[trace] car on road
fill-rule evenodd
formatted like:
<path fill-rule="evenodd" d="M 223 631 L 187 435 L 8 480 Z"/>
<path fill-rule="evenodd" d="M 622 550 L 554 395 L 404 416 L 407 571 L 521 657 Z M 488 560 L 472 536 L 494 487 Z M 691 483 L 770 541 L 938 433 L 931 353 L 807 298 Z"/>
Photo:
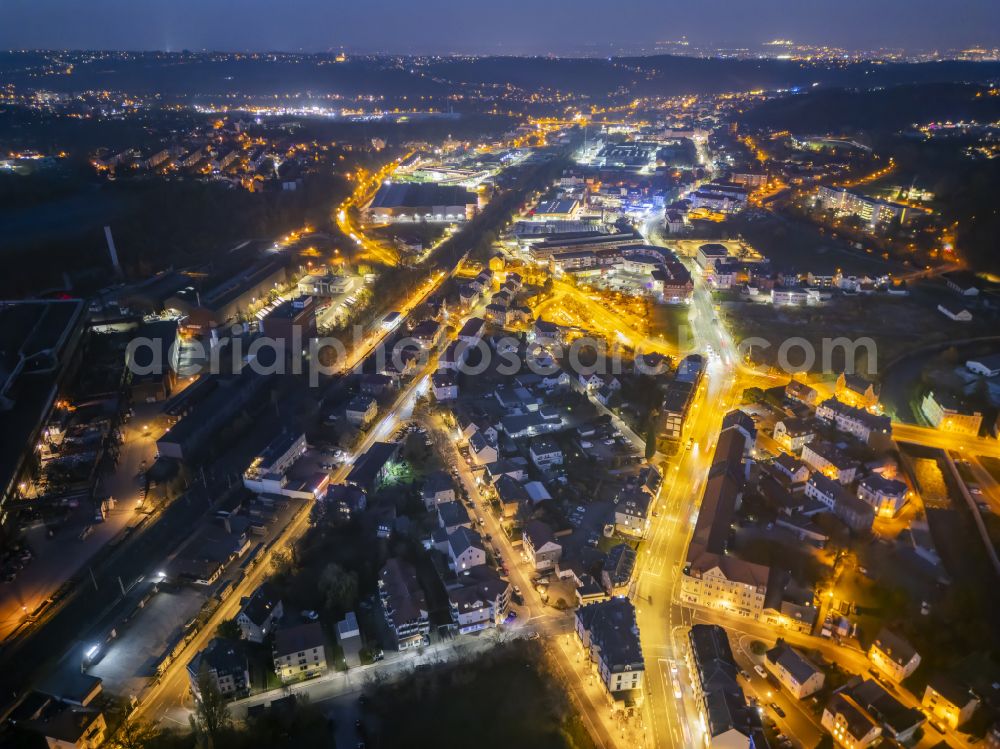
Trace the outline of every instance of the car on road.
<path fill-rule="evenodd" d="M 748 681 L 751 679 L 751 675 L 746 671 L 741 669 L 739 672 L 739 674 L 743 679 Z"/>
<path fill-rule="evenodd" d="M 318 620 L 319 616 L 317 612 L 313 610 L 301 610 L 301 616 L 309 621 L 314 621 Z"/>
<path fill-rule="evenodd" d="M 772 701 L 769 706 L 778 716 L 783 718 L 785 717 L 785 713 L 781 707 L 776 703 Z"/>
<path fill-rule="evenodd" d="M 767 673 L 761 665 L 757 664 L 753 668 L 756 673 L 762 678 L 767 679 Z"/>

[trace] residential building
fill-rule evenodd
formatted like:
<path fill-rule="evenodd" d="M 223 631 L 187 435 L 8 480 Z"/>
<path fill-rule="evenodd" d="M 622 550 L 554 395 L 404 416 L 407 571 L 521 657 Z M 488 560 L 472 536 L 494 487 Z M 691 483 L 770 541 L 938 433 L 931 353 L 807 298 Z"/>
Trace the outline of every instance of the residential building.
<path fill-rule="evenodd" d="M 805 490 L 805 496 L 818 501 L 839 518 L 854 532 L 863 533 L 870 530 L 874 517 L 874 510 L 870 505 L 851 494 L 845 487 L 835 480 L 821 473 L 816 473 L 811 476 L 807 482 Z"/>
<path fill-rule="evenodd" d="M 313 678 L 327 672 L 327 663 L 325 649 L 325 637 L 321 623 L 315 621 L 278 629 L 275 634 L 273 652 L 274 669 L 281 681 L 286 684 L 295 681 Z"/>
<path fill-rule="evenodd" d="M 486 553 L 481 536 L 467 526 L 461 525 L 448 535 L 447 544 L 450 564 L 457 573 L 477 566 L 486 564 Z"/>
<path fill-rule="evenodd" d="M 866 502 L 873 507 L 877 517 L 890 518 L 897 516 L 912 494 L 906 484 L 900 480 L 886 478 L 880 474 L 873 474 L 861 479 L 858 485 L 858 498 Z"/>
<path fill-rule="evenodd" d="M 349 424 L 361 428 L 366 428 L 377 415 L 378 411 L 377 401 L 374 397 L 366 395 L 359 395 L 351 400 L 346 407 L 346 418 Z"/>
<path fill-rule="evenodd" d="M 554 439 L 547 437 L 538 437 L 531 441 L 529 449 L 529 454 L 532 461 L 539 469 L 545 470 L 555 466 L 563 465 L 563 453 Z"/>
<path fill-rule="evenodd" d="M 608 692 L 613 696 L 617 693 L 632 690 L 641 690 L 643 685 L 644 664 L 634 606 L 627 598 L 613 598 L 606 601 L 590 603 L 578 609 L 575 616 L 576 631 L 581 644 L 588 654 Z"/>
<path fill-rule="evenodd" d="M 803 488 L 810 475 L 809 467 L 800 460 L 791 455 L 786 453 L 782 453 L 773 460 L 770 465 L 772 472 L 781 477 L 784 483 L 791 487 L 794 491 L 795 487 Z"/>
<path fill-rule="evenodd" d="M 387 477 L 396 457 L 400 447 L 399 443 L 375 442 L 363 455 L 356 459 L 354 464 L 346 479 L 346 483 L 357 486 L 369 493 L 374 492 Z"/>
<path fill-rule="evenodd" d="M 823 687 L 825 680 L 825 674 L 819 667 L 803 654 L 779 638 L 774 648 L 767 651 L 765 655 L 764 666 L 796 699 L 802 699 L 815 693 Z"/>
<path fill-rule="evenodd" d="M 381 603 L 385 620 L 393 634 L 399 651 L 428 644 L 430 627 L 428 606 L 425 595 L 418 581 L 415 568 L 408 562 L 395 557 L 389 559 L 379 574 L 378 582 Z"/>
<path fill-rule="evenodd" d="M 452 533 L 462 526 L 471 528 L 471 521 L 467 509 L 462 503 L 455 501 L 448 501 L 436 505 L 439 527 L 447 533 Z"/>
<path fill-rule="evenodd" d="M 898 683 L 913 674 L 921 661 L 921 657 L 912 646 L 902 637 L 883 627 L 876 637 L 868 651 L 869 661 L 877 668 L 891 679 Z"/>
<path fill-rule="evenodd" d="M 336 484 L 327 487 L 325 499 L 325 512 L 331 513 L 341 522 L 348 522 L 360 512 L 364 511 L 367 507 L 367 494 L 358 487 L 344 484 Z"/>
<path fill-rule="evenodd" d="M 718 625 L 694 624 L 689 631 L 689 666 L 693 692 L 692 696 L 699 708 L 700 716 L 703 720 L 707 737 L 705 743 L 706 749 L 752 749 L 755 745 L 752 738 L 760 727 L 760 721 L 755 709 L 748 705 L 745 695 L 737 680 L 740 669 L 736 662 L 725 630 Z"/>
<path fill-rule="evenodd" d="M 473 347 L 482 337 L 485 326 L 485 322 L 482 318 L 476 317 L 470 317 L 464 324 L 457 334 L 457 339 Z"/>
<path fill-rule="evenodd" d="M 59 703 L 46 705 L 39 715 L 18 724 L 23 728 L 41 734 L 48 749 L 96 749 L 105 741 L 107 725 L 103 712 L 97 708 Z M 35 745 L 29 741 L 26 745 Z"/>
<path fill-rule="evenodd" d="M 426 509 L 430 510 L 436 505 L 457 500 L 453 482 L 446 472 L 438 470 L 430 473 L 426 476 L 422 490 L 422 498 Z"/>
<path fill-rule="evenodd" d="M 640 538 L 645 537 L 650 525 L 650 510 L 654 496 L 644 488 L 639 486 L 630 485 L 619 490 L 614 499 L 615 527 L 618 532 Z"/>
<path fill-rule="evenodd" d="M 835 398 L 830 398 L 820 404 L 816 409 L 816 417 L 822 421 L 833 425 L 840 431 L 854 436 L 868 444 L 875 442 L 885 445 L 891 437 L 892 430 L 891 421 L 888 416 L 873 414 L 863 408 L 856 408 L 841 402 Z"/>
<path fill-rule="evenodd" d="M 803 447 L 801 457 L 803 462 L 816 471 L 845 485 L 852 483 L 855 479 L 858 466 L 857 462 L 851 459 L 833 444 L 823 441 L 813 441 Z"/>
<path fill-rule="evenodd" d="M 878 404 L 880 395 L 878 386 L 858 375 L 842 372 L 838 377 L 835 387 L 835 396 L 842 402 L 854 407 L 866 409 L 872 408 Z"/>
<path fill-rule="evenodd" d="M 481 431 L 476 431 L 469 439 L 469 454 L 475 464 L 480 465 L 497 462 L 499 455 L 496 445 L 491 443 Z"/>
<path fill-rule="evenodd" d="M 453 373 L 449 372 L 439 372 L 432 375 L 431 381 L 433 393 L 436 401 L 441 402 L 451 401 L 457 399 L 459 394 L 459 388 L 457 379 Z"/>
<path fill-rule="evenodd" d="M 545 522 L 538 520 L 532 520 L 524 525 L 522 536 L 524 548 L 529 564 L 537 573 L 553 569 L 560 560 L 562 553 L 562 547 L 556 540 L 551 527 Z"/>
<path fill-rule="evenodd" d="M 854 677 L 839 690 L 849 696 L 881 726 L 883 735 L 891 738 L 900 743 L 909 745 L 926 719 L 924 715 L 919 709 L 906 707 L 891 695 L 876 680 Z"/>
<path fill-rule="evenodd" d="M 829 700 L 822 713 L 821 724 L 832 736 L 836 743 L 848 749 L 864 749 L 877 743 L 882 735 L 882 728 L 872 715 L 857 703 L 853 697 L 843 692 L 836 692 Z"/>
<path fill-rule="evenodd" d="M 793 379 L 785 386 L 785 396 L 792 400 L 810 406 L 814 406 L 818 398 L 817 390 L 805 384 Z"/>
<path fill-rule="evenodd" d="M 255 590 L 253 594 L 241 601 L 241 608 L 236 617 L 236 622 L 240 629 L 243 638 L 251 642 L 262 643 L 267 636 L 272 632 L 276 624 L 283 616 L 283 605 L 274 586 L 269 583 L 265 582 Z"/>
<path fill-rule="evenodd" d="M 609 596 L 619 596 L 626 595 L 630 586 L 637 559 L 637 551 L 625 543 L 614 546 L 608 553 L 602 566 L 601 581 L 604 589 Z"/>
<path fill-rule="evenodd" d="M 982 413 L 974 410 L 958 398 L 946 393 L 936 393 L 932 390 L 927 392 L 921 402 L 921 410 L 932 426 L 942 431 L 970 436 L 978 436 L 982 421 Z"/>
<path fill-rule="evenodd" d="M 817 205 L 825 210 L 830 210 L 839 216 L 854 216 L 862 220 L 870 231 L 881 232 L 886 231 L 896 224 L 905 222 L 907 215 L 907 206 L 881 200 L 841 187 L 824 186 L 819 187 L 816 198 Z"/>
<path fill-rule="evenodd" d="M 220 694 L 229 699 L 245 696 L 249 691 L 250 681 L 247 658 L 240 643 L 220 638 L 213 638 L 204 650 L 197 653 L 187 666 L 188 677 L 192 691 L 197 695 L 200 674 L 204 671 L 209 679 L 213 681 Z"/>
<path fill-rule="evenodd" d="M 722 421 L 721 432 L 730 429 L 736 429 L 743 435 L 746 444 L 745 451 L 745 457 L 749 457 L 753 454 L 757 438 L 757 429 L 752 417 L 747 412 L 737 409 L 727 413 Z"/>
<path fill-rule="evenodd" d="M 509 609 L 511 589 L 510 583 L 500 578 L 496 571 L 486 566 L 478 566 L 460 573 L 457 585 L 448 589 L 448 596 L 452 621 L 460 633 L 467 633 L 498 626 L 504 621 Z"/>
<path fill-rule="evenodd" d="M 946 675 L 938 674 L 930 679 L 925 689 L 921 703 L 933 720 L 942 724 L 950 730 L 955 730 L 969 721 L 979 705 L 979 700 L 968 687 Z"/>
<path fill-rule="evenodd" d="M 794 418 L 787 418 L 776 421 L 773 432 L 773 439 L 780 445 L 791 452 L 796 453 L 816 437 L 816 425 L 812 419 Z"/>

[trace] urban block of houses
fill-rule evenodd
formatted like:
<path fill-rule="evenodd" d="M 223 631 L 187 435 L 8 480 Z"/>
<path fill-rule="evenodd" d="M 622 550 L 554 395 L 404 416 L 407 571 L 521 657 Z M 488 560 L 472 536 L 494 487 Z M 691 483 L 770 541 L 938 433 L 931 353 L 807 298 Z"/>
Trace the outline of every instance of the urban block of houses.
<path fill-rule="evenodd" d="M 814 470 L 845 485 L 851 484 L 855 480 L 858 467 L 858 463 L 850 458 L 832 443 L 821 441 L 813 441 L 803 447 L 801 460 Z"/>
<path fill-rule="evenodd" d="M 620 693 L 641 691 L 643 684 L 644 664 L 634 606 L 627 598 L 612 598 L 605 601 L 591 603 L 579 608 L 575 616 L 576 632 L 581 643 L 595 667 L 606 689 L 613 697 Z M 638 701 L 634 693 L 631 697 L 631 703 L 635 705 Z"/>
<path fill-rule="evenodd" d="M 743 492 L 745 477 L 743 461 L 745 438 L 734 428 L 721 433 L 687 555 L 681 583 L 681 598 L 688 604 L 708 607 L 758 621 L 763 613 L 771 568 L 739 559 L 728 552 L 728 539 Z"/>
<path fill-rule="evenodd" d="M 884 627 L 879 632 L 868 651 L 869 661 L 880 671 L 897 683 L 912 675 L 921 662 L 921 657 L 908 641 Z"/>
<path fill-rule="evenodd" d="M 873 414 L 863 408 L 854 407 L 840 401 L 836 398 L 829 398 L 817 406 L 815 414 L 818 419 L 835 426 L 838 431 L 852 435 L 867 444 L 881 446 L 886 445 L 891 438 L 892 430 L 891 421 L 888 416 Z"/>
<path fill-rule="evenodd" d="M 736 662 L 725 630 L 718 625 L 694 624 L 689 631 L 689 669 L 692 676 L 693 695 L 706 729 L 708 749 L 749 749 L 762 745 L 753 740 L 763 741 L 758 712 L 748 704 L 744 693 L 737 680 L 740 669 Z"/>
<path fill-rule="evenodd" d="M 325 649 L 325 637 L 322 626 L 318 620 L 293 626 L 278 629 L 275 634 L 272 652 L 275 672 L 283 683 L 313 678 L 327 672 L 327 663 Z"/>
<path fill-rule="evenodd" d="M 806 481 L 805 496 L 819 501 L 853 531 L 857 533 L 864 533 L 870 530 L 874 519 L 874 510 L 872 506 L 851 494 L 842 484 L 822 473 L 815 473 Z"/>
<path fill-rule="evenodd" d="M 858 707 L 880 725 L 883 736 L 887 736 L 902 744 L 909 744 L 918 730 L 926 721 L 924 714 L 917 708 L 909 708 L 903 705 L 875 680 L 852 677 L 839 691 L 851 698 Z"/>

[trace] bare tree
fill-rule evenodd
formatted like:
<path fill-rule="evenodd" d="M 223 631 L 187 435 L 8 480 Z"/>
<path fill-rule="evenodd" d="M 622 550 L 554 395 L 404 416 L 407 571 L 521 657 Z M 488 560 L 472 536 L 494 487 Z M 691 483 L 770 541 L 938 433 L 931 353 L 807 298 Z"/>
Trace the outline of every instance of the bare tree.
<path fill-rule="evenodd" d="M 194 696 L 195 711 L 191 718 L 192 727 L 199 740 L 199 745 L 211 749 L 222 732 L 231 725 L 231 718 L 227 704 L 214 679 L 204 664 L 199 672 L 197 683 L 197 691 Z"/>

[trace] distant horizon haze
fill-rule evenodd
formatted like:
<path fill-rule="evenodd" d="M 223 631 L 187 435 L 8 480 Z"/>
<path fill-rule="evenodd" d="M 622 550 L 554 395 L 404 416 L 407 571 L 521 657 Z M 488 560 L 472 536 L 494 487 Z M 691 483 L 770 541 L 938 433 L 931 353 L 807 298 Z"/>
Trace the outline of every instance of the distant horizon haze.
<path fill-rule="evenodd" d="M 649 54 L 657 50 L 657 44 L 686 38 L 692 47 L 706 49 L 756 48 L 773 39 L 788 39 L 800 44 L 837 47 L 853 51 L 889 49 L 917 52 L 956 50 L 974 46 L 1000 47 L 1000 3 L 990 0 L 844 0 L 832 4 L 794 0 L 715 0 L 709 11 L 703 4 L 666 0 L 628 0 L 613 7 L 595 0 L 509 0 L 505 3 L 444 0 L 371 0 L 362 4 L 324 0 L 143 0 L 4 0 L 0 5 L 0 49 L 262 52 L 328 52 L 342 49 L 357 54 L 431 55 L 435 54 L 596 56 L 618 54 Z"/>

